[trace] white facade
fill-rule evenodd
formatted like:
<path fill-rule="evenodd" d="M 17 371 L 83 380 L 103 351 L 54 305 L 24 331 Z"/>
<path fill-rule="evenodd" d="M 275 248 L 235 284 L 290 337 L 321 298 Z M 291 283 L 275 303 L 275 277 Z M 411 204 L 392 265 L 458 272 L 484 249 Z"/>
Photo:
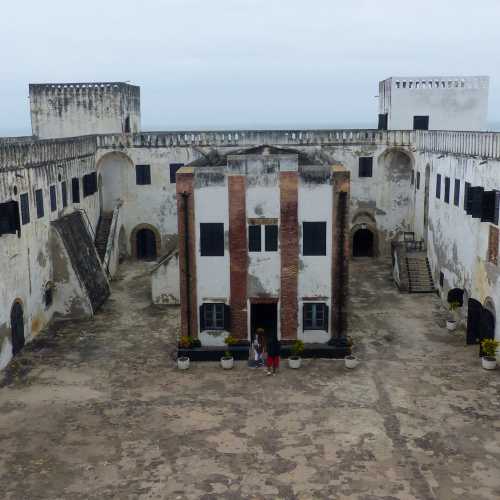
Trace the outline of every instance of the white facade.
<path fill-rule="evenodd" d="M 387 114 L 387 130 L 410 130 L 414 128 L 414 116 L 428 116 L 428 130 L 448 130 L 481 131 L 487 130 L 488 101 L 489 87 L 489 76 L 473 76 L 469 77 L 457 76 L 424 76 L 422 77 L 391 77 L 379 83 L 379 115 Z"/>

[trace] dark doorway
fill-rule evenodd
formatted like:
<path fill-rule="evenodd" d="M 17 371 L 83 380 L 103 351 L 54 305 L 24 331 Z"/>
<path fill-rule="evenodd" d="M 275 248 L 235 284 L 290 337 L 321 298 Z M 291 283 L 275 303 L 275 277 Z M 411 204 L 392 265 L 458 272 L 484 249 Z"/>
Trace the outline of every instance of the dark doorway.
<path fill-rule="evenodd" d="M 19 302 L 15 302 L 12 308 L 11 313 L 11 326 L 12 348 L 13 355 L 16 355 L 23 347 L 25 343 L 24 330 L 24 323 L 23 310 L 22 306 Z"/>
<path fill-rule="evenodd" d="M 137 233 L 136 237 L 137 253 L 137 258 L 143 260 L 155 260 L 157 256 L 156 247 L 156 239 L 155 235 L 153 231 L 149 229 L 140 229 Z"/>
<path fill-rule="evenodd" d="M 495 339 L 495 318 L 492 312 L 487 309 L 482 308 L 481 314 L 480 327 L 480 341 L 487 339 Z M 481 357 L 483 354 L 481 346 L 479 354 Z"/>
<path fill-rule="evenodd" d="M 253 342 L 257 328 L 263 328 L 266 334 L 277 335 L 277 303 L 256 303 L 251 305 L 251 339 Z"/>
<path fill-rule="evenodd" d="M 353 240 L 353 257 L 374 257 L 374 237 L 373 232 L 368 229 L 359 229 L 354 233 Z"/>
<path fill-rule="evenodd" d="M 466 345 L 478 344 L 481 336 L 480 332 L 480 328 L 482 312 L 482 307 L 481 303 L 474 299 L 469 299 L 468 302 L 467 330 L 466 337 Z"/>

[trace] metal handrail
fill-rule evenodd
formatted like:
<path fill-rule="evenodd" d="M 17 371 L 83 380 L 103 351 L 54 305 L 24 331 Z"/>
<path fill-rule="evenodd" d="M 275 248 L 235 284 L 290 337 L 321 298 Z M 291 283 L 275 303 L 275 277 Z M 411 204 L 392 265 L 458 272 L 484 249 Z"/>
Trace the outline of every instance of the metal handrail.
<path fill-rule="evenodd" d="M 116 210 L 116 216 L 114 225 L 112 229 L 112 233 L 108 237 L 108 242 L 110 237 L 111 237 L 110 251 L 109 253 L 111 254 L 114 248 L 115 242 L 116 229 L 118 224 L 117 224 L 119 209 L 120 211 L 121 204 L 118 204 L 115 210 Z M 108 260 L 106 264 L 106 272 L 109 278 L 110 277 L 111 277 L 109 269 L 109 264 L 110 260 L 108 257 Z M 105 251 L 105 257 L 106 255 L 107 251 L 106 253 Z"/>
<path fill-rule="evenodd" d="M 80 212 L 84 214 L 91 232 L 94 242 L 95 242 L 96 236 L 96 234 L 89 217 L 86 210 L 83 208 L 78 208 L 74 211 Z"/>

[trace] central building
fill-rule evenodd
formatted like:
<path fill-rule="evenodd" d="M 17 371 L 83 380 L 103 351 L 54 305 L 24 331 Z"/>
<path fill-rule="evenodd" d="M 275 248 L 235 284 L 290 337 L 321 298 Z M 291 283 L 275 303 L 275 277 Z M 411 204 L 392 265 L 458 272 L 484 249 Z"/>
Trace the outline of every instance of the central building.
<path fill-rule="evenodd" d="M 299 339 L 308 344 L 345 342 L 345 307 L 348 283 L 348 243 L 349 172 L 340 165 L 326 166 L 300 151 L 263 145 L 222 155 L 215 150 L 177 171 L 177 189 L 181 302 L 181 335 L 198 338 L 203 346 L 223 346 L 225 338 L 230 334 L 242 343 L 249 342 L 258 327 L 286 342 Z"/>

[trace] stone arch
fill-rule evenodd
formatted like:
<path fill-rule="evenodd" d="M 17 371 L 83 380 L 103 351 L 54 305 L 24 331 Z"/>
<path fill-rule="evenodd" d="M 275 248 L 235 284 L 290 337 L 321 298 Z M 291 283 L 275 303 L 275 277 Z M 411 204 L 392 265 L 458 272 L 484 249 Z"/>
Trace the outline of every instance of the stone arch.
<path fill-rule="evenodd" d="M 375 216 L 371 213 L 367 211 L 358 211 L 354 216 L 352 220 L 353 225 L 354 224 L 359 223 L 366 223 L 376 225 L 376 221 Z"/>
<path fill-rule="evenodd" d="M 130 240 L 132 258 L 138 259 L 138 236 L 140 236 L 144 230 L 152 232 L 154 237 L 154 249 L 155 251 L 154 258 L 156 258 L 160 255 L 161 251 L 161 236 L 157 228 L 150 224 L 145 223 L 141 223 L 132 230 Z"/>
<path fill-rule="evenodd" d="M 134 163 L 130 157 L 124 153 L 119 151 L 112 151 L 103 155 L 97 162 L 97 170 L 98 174 L 101 179 L 101 187 L 100 196 L 102 200 L 101 212 L 112 212 L 125 196 L 128 191 L 129 179 L 134 173 L 133 169 Z"/>
<path fill-rule="evenodd" d="M 24 313 L 23 304 L 21 299 L 17 298 L 14 301 L 11 307 L 10 318 L 11 334 L 12 354 L 15 355 L 20 351 L 21 351 L 25 344 L 25 336 Z"/>

